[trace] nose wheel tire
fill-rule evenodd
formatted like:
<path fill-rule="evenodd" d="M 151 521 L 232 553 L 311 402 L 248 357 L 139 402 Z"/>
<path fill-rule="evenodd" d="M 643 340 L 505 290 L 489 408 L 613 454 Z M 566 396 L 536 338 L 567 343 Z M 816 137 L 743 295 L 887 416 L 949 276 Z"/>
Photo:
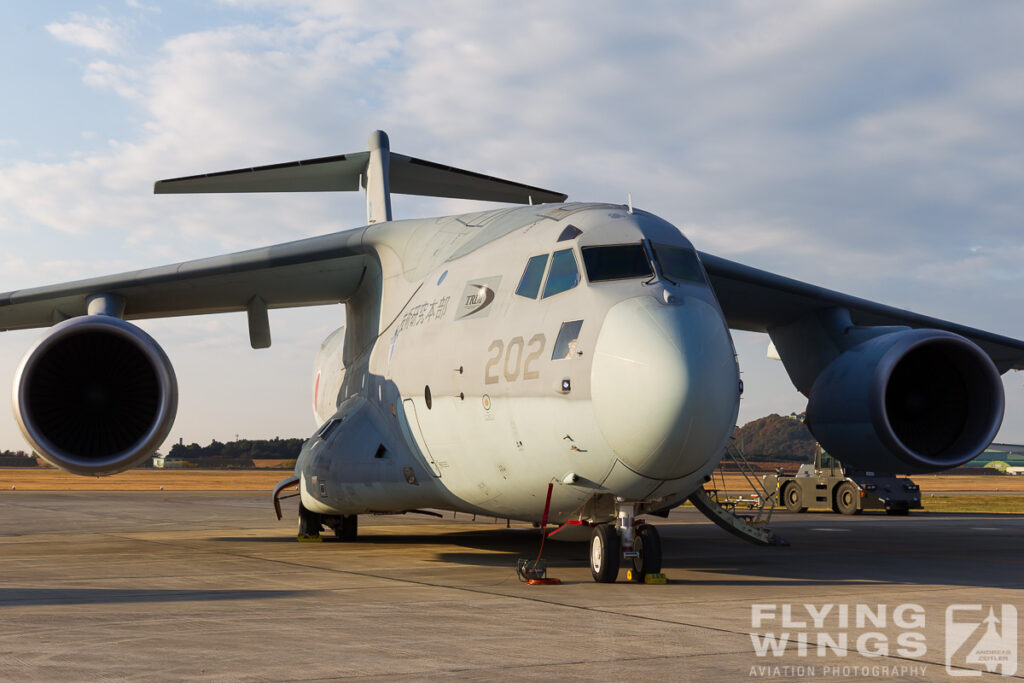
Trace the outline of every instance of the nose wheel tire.
<path fill-rule="evenodd" d="M 786 508 L 791 512 L 804 512 L 808 509 L 803 504 L 802 497 L 802 491 L 799 485 L 792 483 L 788 483 L 784 488 L 782 492 L 782 497 Z"/>
<path fill-rule="evenodd" d="M 618 574 L 621 554 L 619 537 L 614 527 L 609 524 L 603 524 L 593 528 L 590 546 L 590 565 L 593 578 L 596 582 L 603 583 L 615 582 Z"/>
<path fill-rule="evenodd" d="M 633 549 L 640 554 L 632 559 L 634 571 L 639 581 L 643 583 L 645 575 L 661 573 L 662 564 L 662 552 L 660 538 L 657 528 L 648 524 L 638 526 L 634 536 Z"/>
<path fill-rule="evenodd" d="M 852 515 L 860 513 L 857 503 L 859 493 L 854 485 L 851 482 L 847 481 L 839 485 L 835 494 L 835 506 L 840 513 L 846 515 Z"/>

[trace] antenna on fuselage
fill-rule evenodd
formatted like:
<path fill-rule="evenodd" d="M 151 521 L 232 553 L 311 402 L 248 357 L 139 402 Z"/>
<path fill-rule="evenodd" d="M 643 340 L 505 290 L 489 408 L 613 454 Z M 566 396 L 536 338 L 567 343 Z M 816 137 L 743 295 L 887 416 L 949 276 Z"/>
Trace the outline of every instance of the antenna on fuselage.
<path fill-rule="evenodd" d="M 630 192 L 628 192 L 627 195 L 628 212 L 629 214 L 633 214 L 633 208 L 632 197 Z"/>

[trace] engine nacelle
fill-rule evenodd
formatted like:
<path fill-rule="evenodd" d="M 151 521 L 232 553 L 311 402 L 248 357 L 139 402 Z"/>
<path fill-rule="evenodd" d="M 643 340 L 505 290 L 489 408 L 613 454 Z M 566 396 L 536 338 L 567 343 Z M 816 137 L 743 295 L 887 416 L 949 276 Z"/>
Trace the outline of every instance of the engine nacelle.
<path fill-rule="evenodd" d="M 104 315 L 88 315 L 70 319 L 56 325 L 30 349 L 21 362 L 15 377 L 13 399 L 15 416 L 25 437 L 36 452 L 51 464 L 76 474 L 97 475 L 113 474 L 131 468 L 153 454 L 166 437 L 174 421 L 177 405 L 177 383 L 172 366 L 160 346 L 143 330 L 120 319 Z"/>
<path fill-rule="evenodd" d="M 814 381 L 807 409 L 807 426 L 826 450 L 848 466 L 861 469 L 911 474 L 943 470 L 963 464 L 980 454 L 993 440 L 1001 424 L 1004 408 L 1004 393 L 999 374 L 991 359 L 974 343 L 958 335 L 943 331 L 920 329 L 888 333 L 862 343 L 841 354 Z"/>

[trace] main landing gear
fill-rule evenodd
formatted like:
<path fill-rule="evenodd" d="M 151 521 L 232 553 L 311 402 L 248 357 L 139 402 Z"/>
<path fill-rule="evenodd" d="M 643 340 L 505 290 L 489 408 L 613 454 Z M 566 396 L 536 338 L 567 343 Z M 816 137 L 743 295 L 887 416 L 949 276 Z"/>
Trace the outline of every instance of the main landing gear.
<path fill-rule="evenodd" d="M 352 541 L 356 539 L 358 531 L 358 515 L 329 516 L 311 512 L 299 503 L 299 512 L 298 540 L 308 542 L 322 541 L 320 533 L 325 525 L 333 529 L 336 537 L 341 541 Z"/>
<path fill-rule="evenodd" d="M 320 532 L 323 527 L 323 519 L 321 515 L 308 510 L 300 502 L 298 510 L 298 514 L 299 520 L 297 537 L 300 542 L 316 542 L 321 541 Z"/>
<path fill-rule="evenodd" d="M 358 531 L 358 515 L 344 515 L 327 519 L 326 523 L 333 528 L 336 537 L 341 541 L 346 542 L 350 542 L 356 539 Z"/>
<path fill-rule="evenodd" d="M 637 524 L 634 515 L 635 508 L 633 504 L 622 503 L 616 506 L 616 522 L 612 524 L 600 524 L 593 528 L 590 547 L 590 565 L 593 578 L 596 582 L 609 583 L 616 581 L 622 557 L 632 563 L 631 579 L 642 582 L 650 575 L 661 574 L 662 557 L 660 537 L 656 527 L 644 523 Z"/>

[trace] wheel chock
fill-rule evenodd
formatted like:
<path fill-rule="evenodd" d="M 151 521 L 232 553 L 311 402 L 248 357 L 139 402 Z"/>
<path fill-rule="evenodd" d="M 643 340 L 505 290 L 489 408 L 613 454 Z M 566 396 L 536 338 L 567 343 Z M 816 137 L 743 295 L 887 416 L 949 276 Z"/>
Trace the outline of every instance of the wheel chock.
<path fill-rule="evenodd" d="M 323 538 L 319 535 L 314 536 L 304 535 L 298 535 L 296 539 L 300 542 L 322 542 Z"/>
<path fill-rule="evenodd" d="M 529 585 L 560 585 L 561 583 L 560 579 L 551 577 L 545 577 L 543 578 L 537 578 L 529 579 L 525 582 Z"/>
<path fill-rule="evenodd" d="M 631 569 L 627 570 L 627 580 L 631 582 L 641 582 L 647 584 L 667 584 L 667 579 L 663 573 L 650 573 L 643 575 Z"/>

